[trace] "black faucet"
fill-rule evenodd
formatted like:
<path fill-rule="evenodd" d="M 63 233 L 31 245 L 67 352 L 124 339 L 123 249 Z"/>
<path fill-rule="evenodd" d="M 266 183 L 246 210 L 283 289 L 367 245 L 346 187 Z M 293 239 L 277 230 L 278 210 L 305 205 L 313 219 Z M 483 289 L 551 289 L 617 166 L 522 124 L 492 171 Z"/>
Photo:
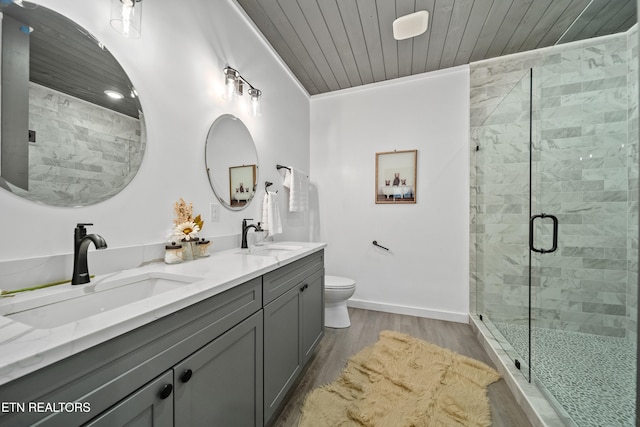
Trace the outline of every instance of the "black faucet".
<path fill-rule="evenodd" d="M 88 248 L 90 243 L 93 242 L 97 250 L 107 248 L 107 244 L 102 236 L 95 234 L 86 235 L 86 226 L 91 226 L 94 224 L 88 223 L 78 223 L 74 232 L 74 263 L 73 274 L 71 284 L 74 285 L 89 283 L 90 281 L 90 276 L 88 271 L 87 256 Z"/>
<path fill-rule="evenodd" d="M 259 221 L 257 225 L 253 224 L 251 224 L 247 225 L 247 221 L 253 220 L 251 219 L 243 219 L 242 224 L 242 234 L 241 249 L 245 249 L 248 248 L 247 237 L 248 229 L 253 228 L 257 231 L 262 231 Z"/>

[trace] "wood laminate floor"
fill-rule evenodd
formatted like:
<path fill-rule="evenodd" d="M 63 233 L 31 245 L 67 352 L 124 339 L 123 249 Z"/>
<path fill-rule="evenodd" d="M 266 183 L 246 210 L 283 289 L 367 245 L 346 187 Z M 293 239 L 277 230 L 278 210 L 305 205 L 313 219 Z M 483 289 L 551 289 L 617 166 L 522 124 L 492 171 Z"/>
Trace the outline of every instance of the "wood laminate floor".
<path fill-rule="evenodd" d="M 315 388 L 330 382 L 337 378 L 345 366 L 348 358 L 367 346 L 377 342 L 379 331 L 390 330 L 402 332 L 481 361 L 496 368 L 469 326 L 465 324 L 366 310 L 349 308 L 352 326 L 345 329 L 325 328 L 325 335 L 320 344 L 314 357 L 290 393 L 288 400 L 279 415 L 271 425 L 275 427 L 297 426 L 303 401 L 306 395 Z M 527 427 L 531 424 L 511 393 L 503 379 L 488 387 L 493 423 L 493 427 Z"/>

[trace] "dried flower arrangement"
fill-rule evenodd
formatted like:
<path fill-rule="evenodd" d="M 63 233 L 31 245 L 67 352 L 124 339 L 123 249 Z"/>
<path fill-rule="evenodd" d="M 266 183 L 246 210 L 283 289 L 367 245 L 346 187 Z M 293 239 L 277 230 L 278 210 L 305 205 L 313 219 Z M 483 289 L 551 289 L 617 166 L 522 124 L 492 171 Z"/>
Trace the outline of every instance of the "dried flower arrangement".
<path fill-rule="evenodd" d="M 193 207 L 192 203 L 187 204 L 181 197 L 180 200 L 174 204 L 174 209 L 176 216 L 174 220 L 174 226 L 172 235 L 172 239 L 179 241 L 184 241 L 197 240 L 197 233 L 202 230 L 204 223 L 200 215 L 193 217 Z"/>

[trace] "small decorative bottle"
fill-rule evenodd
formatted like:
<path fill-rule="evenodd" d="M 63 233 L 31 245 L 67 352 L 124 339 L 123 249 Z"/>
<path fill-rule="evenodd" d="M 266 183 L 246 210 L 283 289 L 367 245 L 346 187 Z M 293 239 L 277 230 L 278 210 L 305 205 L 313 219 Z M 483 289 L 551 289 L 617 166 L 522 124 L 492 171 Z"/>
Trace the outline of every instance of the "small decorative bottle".
<path fill-rule="evenodd" d="M 212 243 L 210 241 L 203 238 L 197 242 L 197 248 L 198 256 L 201 257 L 207 257 L 210 255 L 209 251 L 209 247 Z"/>
<path fill-rule="evenodd" d="M 175 242 L 171 242 L 171 244 L 165 246 L 165 251 L 164 262 L 167 264 L 174 264 L 181 263 L 183 259 L 183 249 L 181 245 L 177 245 Z"/>

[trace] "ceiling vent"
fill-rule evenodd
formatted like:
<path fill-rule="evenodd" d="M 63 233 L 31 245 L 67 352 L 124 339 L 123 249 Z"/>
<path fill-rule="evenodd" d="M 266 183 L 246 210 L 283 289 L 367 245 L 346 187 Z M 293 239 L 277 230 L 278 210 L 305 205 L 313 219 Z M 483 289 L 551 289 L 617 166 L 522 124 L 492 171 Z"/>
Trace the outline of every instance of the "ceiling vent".
<path fill-rule="evenodd" d="M 402 40 L 417 36 L 424 33 L 428 27 L 428 19 L 429 13 L 424 10 L 400 17 L 393 21 L 393 35 L 396 40 Z"/>

